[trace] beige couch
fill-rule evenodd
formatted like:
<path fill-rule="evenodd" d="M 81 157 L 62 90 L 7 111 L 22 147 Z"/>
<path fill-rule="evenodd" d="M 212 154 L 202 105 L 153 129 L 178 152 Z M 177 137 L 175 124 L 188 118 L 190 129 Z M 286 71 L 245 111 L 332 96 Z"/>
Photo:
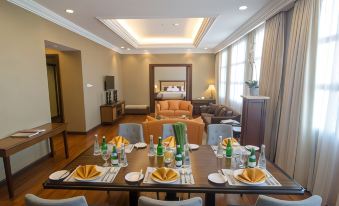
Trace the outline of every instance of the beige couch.
<path fill-rule="evenodd" d="M 176 117 L 184 115 L 192 117 L 193 106 L 190 101 L 178 100 L 166 100 L 164 101 L 158 101 L 156 105 L 156 115 L 159 115 L 171 117 Z"/>

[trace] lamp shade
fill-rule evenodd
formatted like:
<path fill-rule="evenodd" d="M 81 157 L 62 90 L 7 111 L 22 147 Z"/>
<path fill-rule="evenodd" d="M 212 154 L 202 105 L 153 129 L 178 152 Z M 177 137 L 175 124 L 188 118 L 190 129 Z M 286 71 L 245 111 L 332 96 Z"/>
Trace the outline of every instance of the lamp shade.
<path fill-rule="evenodd" d="M 215 90 L 215 86 L 212 84 L 209 85 L 207 90 L 211 91 Z"/>

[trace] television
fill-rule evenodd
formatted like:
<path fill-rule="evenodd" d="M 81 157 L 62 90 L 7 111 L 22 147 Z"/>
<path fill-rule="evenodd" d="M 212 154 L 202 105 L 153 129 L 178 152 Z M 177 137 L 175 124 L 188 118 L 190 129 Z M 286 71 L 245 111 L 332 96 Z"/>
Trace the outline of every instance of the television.
<path fill-rule="evenodd" d="M 106 91 L 109 90 L 114 90 L 115 88 L 114 80 L 114 76 L 105 76 L 105 80 L 104 85 Z"/>

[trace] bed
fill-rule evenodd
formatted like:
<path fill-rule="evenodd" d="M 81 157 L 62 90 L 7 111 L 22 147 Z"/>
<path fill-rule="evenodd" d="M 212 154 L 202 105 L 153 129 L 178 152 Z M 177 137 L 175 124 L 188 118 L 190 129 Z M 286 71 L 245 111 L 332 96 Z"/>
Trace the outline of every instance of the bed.
<path fill-rule="evenodd" d="M 156 99 L 163 99 L 161 100 L 173 99 L 178 100 L 187 98 L 186 97 L 186 81 L 180 80 L 159 80 L 160 84 L 160 90 L 156 95 Z"/>

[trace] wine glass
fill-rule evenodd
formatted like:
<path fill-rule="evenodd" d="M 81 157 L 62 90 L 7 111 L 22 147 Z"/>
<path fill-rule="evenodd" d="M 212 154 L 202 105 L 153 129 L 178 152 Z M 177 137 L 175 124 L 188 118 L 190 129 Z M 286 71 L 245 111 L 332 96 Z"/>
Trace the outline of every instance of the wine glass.
<path fill-rule="evenodd" d="M 110 154 L 108 150 L 106 149 L 107 150 L 102 150 L 101 153 L 102 159 L 106 162 L 102 165 L 105 167 L 108 167 L 109 165 L 108 161 L 106 161 L 110 158 Z"/>

